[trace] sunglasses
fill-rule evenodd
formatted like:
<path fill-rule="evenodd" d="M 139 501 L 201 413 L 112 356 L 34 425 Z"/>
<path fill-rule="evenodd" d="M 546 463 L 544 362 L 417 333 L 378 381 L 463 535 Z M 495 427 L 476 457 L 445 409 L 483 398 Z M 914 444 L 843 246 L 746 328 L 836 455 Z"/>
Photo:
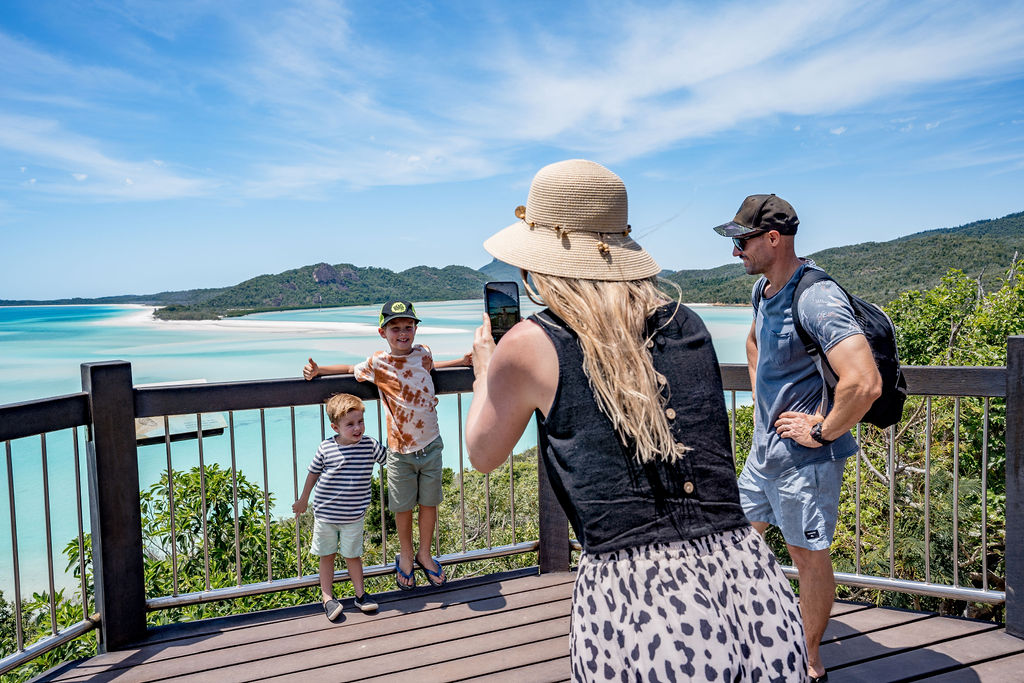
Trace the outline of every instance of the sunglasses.
<path fill-rule="evenodd" d="M 732 240 L 734 246 L 739 252 L 743 252 L 746 241 L 764 234 L 771 230 L 760 230 L 753 233 L 749 233 L 740 237 L 733 237 Z"/>

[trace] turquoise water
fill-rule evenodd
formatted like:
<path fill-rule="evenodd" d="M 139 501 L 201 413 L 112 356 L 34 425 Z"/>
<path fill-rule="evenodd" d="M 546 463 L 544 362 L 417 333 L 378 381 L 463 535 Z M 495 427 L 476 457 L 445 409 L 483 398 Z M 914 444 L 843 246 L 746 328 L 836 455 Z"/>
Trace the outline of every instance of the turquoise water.
<path fill-rule="evenodd" d="M 377 306 L 263 313 L 226 321 L 166 322 L 152 320 L 149 308 L 129 306 L 0 307 L 0 405 L 81 391 L 80 364 L 115 359 L 131 362 L 134 384 L 203 380 L 215 382 L 300 376 L 302 367 L 310 355 L 320 363 L 355 363 L 385 346 L 376 329 Z M 294 451 L 289 408 L 263 411 L 244 411 L 234 413 L 237 465 L 244 475 L 263 486 L 263 431 L 267 442 L 267 486 L 274 496 L 274 515 L 287 516 L 309 459 L 321 438 L 319 409 L 315 407 L 297 407 Z M 44 486 L 40 438 L 11 441 L 22 595 L 47 587 Z M 47 436 L 46 454 L 56 586 L 74 586 L 74 580 L 64 573 L 63 547 L 77 535 L 73 435 L 67 430 Z M 481 300 L 417 304 L 417 312 L 422 320 L 416 340 L 431 347 L 436 360 L 452 359 L 470 350 L 473 334 L 483 315 Z M 750 325 L 750 308 L 694 305 L 711 332 L 721 362 L 745 362 L 744 341 Z M 0 588 L 9 599 L 13 586 L 9 493 L 5 461 L 0 483 Z M 445 395 L 438 405 L 447 466 L 457 470 L 460 464 L 458 398 Z M 163 444 L 139 448 L 140 483 L 145 488 L 155 483 L 168 465 Z M 231 454 L 228 434 L 203 438 L 203 462 L 230 466 Z M 172 444 L 173 468 L 186 469 L 199 463 L 196 440 Z M 367 411 L 368 432 L 377 435 L 379 428 L 375 405 Z M 82 494 L 85 500 L 84 434 L 79 430 Z M 535 432 L 528 428 L 516 451 L 535 445 Z M 537 308 L 524 299 L 524 316 Z M 463 415 L 468 408 L 468 397 L 462 401 Z M 88 532 L 88 510 L 83 521 Z"/>

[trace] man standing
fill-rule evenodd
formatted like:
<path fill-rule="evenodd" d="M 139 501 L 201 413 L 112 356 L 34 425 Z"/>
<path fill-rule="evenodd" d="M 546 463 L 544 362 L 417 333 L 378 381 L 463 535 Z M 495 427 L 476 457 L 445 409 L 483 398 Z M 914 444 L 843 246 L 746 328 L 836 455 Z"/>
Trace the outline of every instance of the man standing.
<path fill-rule="evenodd" d="M 828 680 L 818 649 L 829 618 L 835 590 L 830 549 L 836 525 L 843 470 L 847 458 L 859 449 L 850 432 L 881 393 L 881 380 L 866 339 L 842 290 L 831 280 L 817 282 L 805 290 L 797 306 L 801 325 L 819 344 L 838 379 L 833 400 L 823 399 L 823 379 L 793 325 L 793 295 L 804 270 L 818 266 L 795 255 L 794 238 L 800 221 L 791 205 L 777 196 L 760 194 L 746 197 L 734 219 L 713 229 L 734 241 L 733 255 L 741 259 L 748 274 L 763 274 L 754 287 L 754 319 L 746 344 L 749 373 L 754 390 L 755 420 L 751 450 L 739 479 L 741 502 L 749 521 L 762 535 L 769 524 L 779 526 L 799 574 L 799 597 L 808 650 L 808 672 L 813 682 Z"/>

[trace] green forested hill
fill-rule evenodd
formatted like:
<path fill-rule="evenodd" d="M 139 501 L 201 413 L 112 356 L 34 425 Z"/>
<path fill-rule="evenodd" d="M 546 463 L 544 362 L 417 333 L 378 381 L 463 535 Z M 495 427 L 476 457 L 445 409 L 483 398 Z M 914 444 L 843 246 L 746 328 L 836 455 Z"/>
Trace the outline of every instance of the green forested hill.
<path fill-rule="evenodd" d="M 927 289 L 936 286 L 949 268 L 956 268 L 975 278 L 981 276 L 986 290 L 997 288 L 997 281 L 1004 277 L 1015 253 L 1024 254 L 1024 211 L 998 219 L 981 221 L 957 227 L 927 231 L 885 242 L 870 242 L 828 249 L 807 255 L 850 291 L 874 303 L 886 304 L 904 291 Z M 738 262 L 706 270 L 682 270 L 666 275 L 682 287 L 684 301 L 714 303 L 749 303 L 751 289 L 756 277 L 746 275 Z"/>
<path fill-rule="evenodd" d="M 518 269 L 494 260 L 480 269 L 452 265 L 440 269 L 421 266 L 397 273 L 384 268 L 319 263 L 271 275 L 262 275 L 228 288 L 162 292 L 158 294 L 50 301 L 0 301 L 0 305 L 17 305 L 75 303 L 140 303 L 163 306 L 157 316 L 170 319 L 212 318 L 264 310 L 369 304 L 380 303 L 395 296 L 423 302 L 482 297 L 482 284 L 488 280 L 518 280 Z M 885 304 L 904 291 L 933 288 L 950 268 L 957 268 L 974 278 L 981 276 L 986 290 L 996 289 L 1015 253 L 1024 254 L 1024 211 L 997 219 L 980 221 L 957 227 L 926 231 L 885 242 L 870 242 L 828 249 L 808 255 L 851 291 L 875 303 Z M 685 302 L 747 304 L 755 277 L 746 275 L 739 261 L 705 270 L 664 271 L 661 275 L 680 284 Z"/>
<path fill-rule="evenodd" d="M 483 273 L 464 266 L 448 266 L 441 269 L 419 266 L 398 273 L 384 268 L 370 267 L 363 268 L 348 264 L 329 265 L 321 263 L 270 275 L 262 275 L 240 283 L 200 302 L 168 306 L 157 312 L 158 317 L 173 319 L 213 318 L 222 315 L 236 315 L 263 310 L 372 304 L 399 297 L 415 301 L 479 298 L 486 278 Z"/>

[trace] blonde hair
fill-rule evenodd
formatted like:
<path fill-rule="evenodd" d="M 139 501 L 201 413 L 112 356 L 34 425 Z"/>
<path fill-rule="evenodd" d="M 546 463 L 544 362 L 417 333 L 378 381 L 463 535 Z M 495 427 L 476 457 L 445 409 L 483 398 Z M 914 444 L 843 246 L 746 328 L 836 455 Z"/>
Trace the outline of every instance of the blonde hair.
<path fill-rule="evenodd" d="M 336 424 L 349 412 L 353 410 L 365 411 L 365 406 L 361 399 L 353 395 L 345 393 L 340 393 L 330 396 L 325 402 L 325 409 L 331 424 Z"/>
<path fill-rule="evenodd" d="M 658 289 L 656 278 L 623 282 L 571 279 L 531 273 L 530 277 L 544 303 L 577 334 L 583 353 L 583 368 L 600 409 L 610 420 L 623 445 L 633 447 L 638 460 L 645 464 L 659 458 L 672 462 L 690 448 L 675 443 L 665 411 L 668 402 L 667 381 L 664 375 L 655 370 L 650 349 L 652 342 L 646 331 L 646 321 L 655 310 L 670 299 Z M 682 294 L 677 287 L 676 307 Z M 531 295 L 529 284 L 524 277 L 527 290 Z"/>

